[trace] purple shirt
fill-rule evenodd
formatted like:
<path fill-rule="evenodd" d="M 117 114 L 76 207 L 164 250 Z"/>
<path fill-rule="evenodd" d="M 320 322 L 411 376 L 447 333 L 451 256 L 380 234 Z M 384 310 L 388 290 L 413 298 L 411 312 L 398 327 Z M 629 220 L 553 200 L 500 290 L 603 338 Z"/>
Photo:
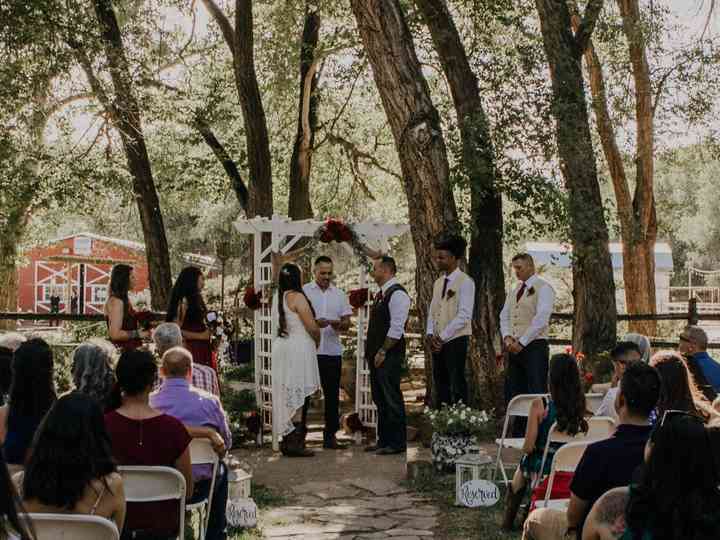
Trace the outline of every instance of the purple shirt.
<path fill-rule="evenodd" d="M 165 379 L 159 390 L 150 395 L 150 406 L 179 420 L 184 424 L 193 427 L 209 426 L 215 429 L 223 438 L 228 449 L 231 447 L 231 435 L 226 415 L 218 398 L 212 394 L 191 386 L 185 378 L 174 377 Z M 209 478 L 211 474 L 211 465 L 198 465 L 193 467 L 193 476 L 195 481 Z"/>

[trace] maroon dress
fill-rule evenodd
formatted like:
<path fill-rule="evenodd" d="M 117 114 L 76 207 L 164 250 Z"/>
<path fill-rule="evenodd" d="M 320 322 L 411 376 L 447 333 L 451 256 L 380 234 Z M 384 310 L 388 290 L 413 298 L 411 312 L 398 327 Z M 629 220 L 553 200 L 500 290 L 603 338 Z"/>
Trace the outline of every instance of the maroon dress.
<path fill-rule="evenodd" d="M 138 330 L 138 322 L 135 316 L 135 312 L 132 306 L 128 302 L 126 311 L 123 318 L 121 329 L 125 331 L 133 331 Z M 118 348 L 122 351 L 131 351 L 140 347 L 144 344 L 141 339 L 134 339 L 123 341 L 115 341 L 111 339 L 110 341 Z M 106 322 L 109 331 L 110 325 L 109 317 L 106 316 Z"/>
<path fill-rule="evenodd" d="M 185 346 L 191 353 L 193 357 L 193 362 L 211 367 L 217 372 L 216 357 L 211 347 L 210 340 L 208 339 L 197 340 L 193 339 L 185 339 Z M 187 315 L 180 329 L 185 331 L 201 333 L 207 331 L 207 327 L 203 320 L 204 316 L 198 320 L 191 320 Z"/>
<path fill-rule="evenodd" d="M 163 466 L 174 467 L 177 460 L 189 445 L 191 438 L 183 424 L 175 418 L 165 414 L 143 420 L 137 420 L 126 417 L 115 411 L 105 414 L 105 425 L 111 440 L 113 458 L 121 465 Z M 170 500 L 146 503 L 127 503 L 127 512 L 124 529 L 152 531 L 156 536 L 169 537 L 177 535 L 179 520 L 179 507 L 177 501 Z"/>

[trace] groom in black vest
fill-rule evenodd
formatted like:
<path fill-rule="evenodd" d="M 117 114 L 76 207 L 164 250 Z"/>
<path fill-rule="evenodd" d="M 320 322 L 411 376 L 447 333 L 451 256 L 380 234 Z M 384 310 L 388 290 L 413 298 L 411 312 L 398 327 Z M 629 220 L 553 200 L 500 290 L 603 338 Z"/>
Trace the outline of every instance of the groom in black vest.
<path fill-rule="evenodd" d="M 394 279 L 397 271 L 395 260 L 387 255 L 374 261 L 372 276 L 380 288 L 372 303 L 365 347 L 365 358 L 369 366 L 372 398 L 378 410 L 377 433 L 377 444 L 365 448 L 366 451 L 373 451 L 380 455 L 398 454 L 406 451 L 406 419 L 403 395 L 400 388 L 401 368 L 405 355 L 405 345 L 404 332 L 411 302 L 406 290 Z"/>

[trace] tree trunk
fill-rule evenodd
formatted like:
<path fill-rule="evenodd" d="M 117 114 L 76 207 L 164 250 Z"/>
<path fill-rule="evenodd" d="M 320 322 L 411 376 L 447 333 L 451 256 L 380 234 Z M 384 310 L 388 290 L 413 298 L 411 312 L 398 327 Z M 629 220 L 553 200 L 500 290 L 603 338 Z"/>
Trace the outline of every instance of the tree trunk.
<path fill-rule="evenodd" d="M 618 0 L 623 20 L 623 29 L 630 47 L 631 63 L 635 86 L 637 133 L 637 169 L 635 195 L 631 197 L 623 157 L 619 150 L 614 126 L 610 117 L 605 82 L 600 60 L 591 41 L 584 53 L 585 62 L 588 69 L 593 108 L 595 113 L 598 132 L 613 184 L 623 245 L 623 274 L 627 312 L 633 314 L 656 313 L 654 246 L 657 238 L 657 226 L 653 190 L 654 165 L 653 158 L 653 139 L 654 129 L 652 92 L 643 36 L 639 26 L 639 8 L 636 0 Z M 656 335 L 656 321 L 631 321 L 630 330 L 650 336 Z M 573 28 L 579 27 L 579 17 L 576 12 L 573 17 Z"/>
<path fill-rule="evenodd" d="M 29 197 L 23 201 L 19 201 L 9 220 L 0 230 L 0 311 L 13 312 L 17 310 L 17 293 L 18 285 L 17 273 L 18 247 L 21 242 L 25 228 L 26 221 L 24 217 L 29 207 Z M 7 330 L 14 330 L 16 326 L 16 321 L 10 320 L 0 320 L 0 329 Z"/>
<path fill-rule="evenodd" d="M 133 189 L 139 211 L 145 243 L 145 248 L 149 271 L 152 306 L 154 310 L 166 310 L 171 286 L 171 274 L 168 247 L 159 201 L 152 174 L 151 166 L 142 129 L 140 110 L 132 88 L 129 69 L 119 28 L 111 0 L 93 0 L 96 15 L 100 26 L 110 73 L 114 88 L 114 98 L 111 111 L 114 125 L 120 134 L 129 169 L 133 179 Z"/>
<path fill-rule="evenodd" d="M 298 220 L 311 218 L 313 213 L 310 197 L 310 178 L 313 148 L 317 123 L 317 113 L 318 99 L 316 93 L 318 81 L 317 72 L 318 60 L 314 57 L 318 42 L 320 26 L 320 17 L 316 10 L 311 12 L 307 4 L 301 41 L 300 60 L 300 93 L 298 111 L 298 126 L 290 166 L 288 213 L 291 219 Z"/>
<path fill-rule="evenodd" d="M 499 343 L 499 314 L 505 298 L 502 250 L 503 226 L 501 196 L 496 187 L 497 170 L 494 161 L 494 152 L 488 123 L 478 89 L 478 82 L 469 64 L 465 49 L 451 15 L 444 0 L 415 0 L 417 5 L 430 32 L 450 87 L 462 140 L 462 167 L 468 177 L 471 193 L 472 230 L 469 261 L 469 272 L 476 284 L 476 297 L 473 324 L 473 341 L 470 351 L 470 367 L 473 383 L 470 388 L 473 401 L 487 408 L 494 408 L 502 399 L 497 384 L 496 354 Z"/>
<path fill-rule="evenodd" d="M 429 89 L 415 52 L 413 40 L 398 0 L 351 0 L 351 5 L 365 50 L 372 67 L 374 77 L 393 135 L 403 175 L 404 186 L 409 205 L 409 219 L 416 257 L 415 281 L 417 293 L 417 306 L 422 327 L 425 328 L 434 280 L 440 273 L 433 256 L 433 242 L 440 233 L 458 232 L 459 227 L 455 203 L 449 181 L 449 166 L 438 113 L 431 100 Z M 425 368 L 429 394 L 432 390 L 431 361 L 426 352 Z"/>
<path fill-rule="evenodd" d="M 608 230 L 605 222 L 586 105 L 581 65 L 581 58 L 589 40 L 602 0 L 593 0 L 587 5 L 585 18 L 580 24 L 577 35 L 573 35 L 569 10 L 566 3 L 549 0 L 535 0 L 540 20 L 544 46 L 550 69 L 553 93 L 553 111 L 556 122 L 556 135 L 561 168 L 569 194 L 570 233 L 573 244 L 573 284 L 574 309 L 573 348 L 590 355 L 610 349 L 616 343 L 616 322 L 617 318 L 613 274 L 608 244 Z"/>
<path fill-rule="evenodd" d="M 260 94 L 254 62 L 254 48 L 252 0 L 236 0 L 233 65 L 236 85 L 242 110 L 246 137 L 246 142 L 250 180 L 250 200 L 248 216 L 253 217 L 258 215 L 269 217 L 273 214 L 273 190 L 269 141 L 266 118 Z"/>

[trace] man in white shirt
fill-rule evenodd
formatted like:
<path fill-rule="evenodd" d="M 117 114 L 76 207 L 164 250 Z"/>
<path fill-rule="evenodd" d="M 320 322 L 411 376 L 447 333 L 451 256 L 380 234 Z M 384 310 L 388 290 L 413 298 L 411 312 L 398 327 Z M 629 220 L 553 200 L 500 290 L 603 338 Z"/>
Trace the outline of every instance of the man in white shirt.
<path fill-rule="evenodd" d="M 472 319 L 475 297 L 475 285 L 472 279 L 458 268 L 459 261 L 464 258 L 467 244 L 464 238 L 458 235 L 450 235 L 435 242 L 435 255 L 438 266 L 443 274 L 435 283 L 431 302 L 428 311 L 426 345 L 433 354 L 433 374 L 436 397 L 435 403 L 438 408 L 444 403 L 450 405 L 461 401 L 467 404 L 468 400 L 465 366 L 469 342 L 472 331 Z"/>
<path fill-rule="evenodd" d="M 400 388 L 401 369 L 405 356 L 405 325 L 408 317 L 411 300 L 404 288 L 399 284 L 395 277 L 397 269 L 394 259 L 388 256 L 382 256 L 374 261 L 372 276 L 380 289 L 375 295 L 371 306 L 365 348 L 365 358 L 369 366 L 372 397 L 378 411 L 377 432 L 378 437 L 377 444 L 366 447 L 365 451 L 374 451 L 379 455 L 399 454 L 406 451 L 406 419 L 403 394 Z"/>
<path fill-rule="evenodd" d="M 339 428 L 339 395 L 343 349 L 338 335 L 349 329 L 352 310 L 345 293 L 330 283 L 333 276 L 333 262 L 328 256 L 320 256 L 315 261 L 313 271 L 315 280 L 303 286 L 303 290 L 312 305 L 316 315 L 317 323 L 321 330 L 321 340 L 317 352 L 319 370 L 324 398 L 325 411 L 324 448 L 331 449 L 340 449 L 344 447 L 336 439 L 336 433 Z"/>
<path fill-rule="evenodd" d="M 507 297 L 500 315 L 500 327 L 505 350 L 509 353 L 506 368 L 505 395 L 507 403 L 516 395 L 531 393 L 536 394 L 547 393 L 547 380 L 549 357 L 548 330 L 556 293 L 550 284 L 535 273 L 534 261 L 528 253 L 521 253 L 513 257 L 512 266 L 517 278 L 520 282 Z"/>

